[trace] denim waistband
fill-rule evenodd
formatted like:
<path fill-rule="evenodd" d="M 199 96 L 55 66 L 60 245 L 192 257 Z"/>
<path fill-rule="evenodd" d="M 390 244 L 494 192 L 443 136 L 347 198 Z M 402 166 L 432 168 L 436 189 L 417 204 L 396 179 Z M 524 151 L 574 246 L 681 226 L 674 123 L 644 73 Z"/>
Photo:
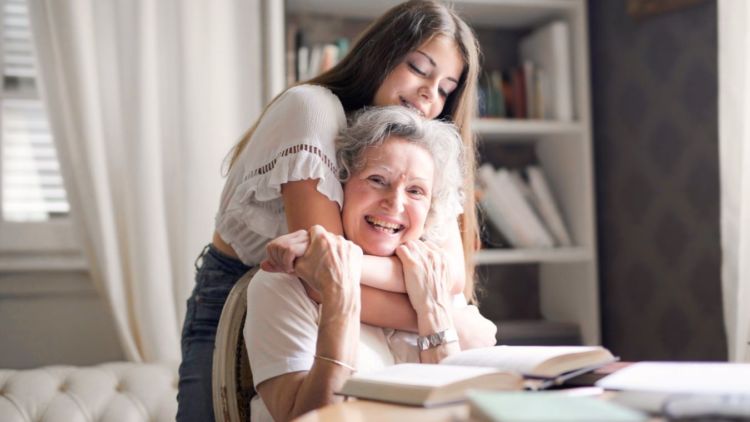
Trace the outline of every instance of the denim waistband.
<path fill-rule="evenodd" d="M 254 267 L 248 266 L 238 259 L 225 254 L 216 248 L 213 244 L 209 243 L 203 249 L 195 261 L 196 272 L 202 265 L 213 266 L 220 266 L 225 271 L 243 274 Z"/>

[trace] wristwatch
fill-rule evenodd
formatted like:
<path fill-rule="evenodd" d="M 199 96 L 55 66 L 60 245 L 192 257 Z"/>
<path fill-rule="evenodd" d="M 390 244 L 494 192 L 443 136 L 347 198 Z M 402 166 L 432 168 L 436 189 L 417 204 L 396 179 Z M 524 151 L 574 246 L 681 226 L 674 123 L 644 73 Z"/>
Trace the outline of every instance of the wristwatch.
<path fill-rule="evenodd" d="M 451 328 L 431 334 L 427 336 L 418 336 L 417 341 L 417 345 L 420 351 L 424 351 L 429 349 L 435 347 L 452 342 L 458 341 L 458 336 L 456 330 Z"/>

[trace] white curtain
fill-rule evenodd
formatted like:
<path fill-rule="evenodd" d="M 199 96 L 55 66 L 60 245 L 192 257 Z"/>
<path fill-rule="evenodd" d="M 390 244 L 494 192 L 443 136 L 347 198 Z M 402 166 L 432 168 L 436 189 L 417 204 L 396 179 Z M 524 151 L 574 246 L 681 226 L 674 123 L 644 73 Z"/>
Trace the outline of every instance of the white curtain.
<path fill-rule="evenodd" d="M 718 4 L 719 58 L 719 121 L 721 184 L 722 279 L 724 311 L 729 357 L 733 361 L 750 361 L 750 4 L 744 0 L 720 0 Z"/>
<path fill-rule="evenodd" d="M 41 69 L 45 97 L 75 219 L 79 225 L 95 280 L 110 305 L 126 358 L 133 361 L 179 361 L 179 338 L 186 300 L 193 283 L 193 260 L 210 239 L 222 183 L 220 167 L 226 153 L 259 113 L 262 100 L 260 9 L 259 0 L 34 0 L 30 2 L 33 32 Z"/>

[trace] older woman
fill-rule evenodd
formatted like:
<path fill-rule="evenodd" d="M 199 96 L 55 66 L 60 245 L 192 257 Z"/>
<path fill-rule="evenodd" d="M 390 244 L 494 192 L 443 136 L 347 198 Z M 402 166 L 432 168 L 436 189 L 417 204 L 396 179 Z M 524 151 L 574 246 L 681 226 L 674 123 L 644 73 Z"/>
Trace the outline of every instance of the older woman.
<path fill-rule="evenodd" d="M 287 420 L 336 400 L 334 393 L 354 370 L 371 370 L 409 359 L 403 347 L 394 347 L 384 329 L 360 323 L 360 284 L 362 255 L 398 256 L 403 264 L 405 289 L 417 315 L 418 345 L 413 354 L 423 362 L 436 362 L 459 348 L 451 314 L 452 300 L 447 266 L 439 248 L 426 239 L 438 239 L 443 228 L 460 213 L 463 161 L 460 137 L 451 124 L 423 119 L 403 107 L 387 107 L 363 112 L 337 140 L 337 153 L 344 190 L 342 217 L 345 238 L 327 232 L 319 226 L 289 236 L 297 236 L 305 252 L 295 262 L 295 275 L 259 271 L 248 287 L 248 311 L 245 328 L 245 337 L 258 396 L 253 399 L 251 413 L 253 420 Z M 307 295 L 305 287 L 315 291 L 320 299 L 320 306 Z"/>

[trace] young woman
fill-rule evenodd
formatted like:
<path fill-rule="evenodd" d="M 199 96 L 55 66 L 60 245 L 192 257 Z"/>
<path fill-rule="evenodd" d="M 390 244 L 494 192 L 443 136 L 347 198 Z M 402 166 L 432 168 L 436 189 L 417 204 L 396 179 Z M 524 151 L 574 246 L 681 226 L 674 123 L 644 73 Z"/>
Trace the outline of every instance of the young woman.
<path fill-rule="evenodd" d="M 404 281 L 410 302 L 418 317 L 418 332 L 423 338 L 439 332 L 445 341 L 414 348 L 415 361 L 435 363 L 459 349 L 451 314 L 450 282 L 443 254 L 435 244 L 421 239 L 440 239 L 447 222 L 455 220 L 461 207 L 462 166 L 461 141 L 452 124 L 422 119 L 407 109 L 398 107 L 372 108 L 359 115 L 337 140 L 338 158 L 344 190 L 342 214 L 344 237 L 335 235 L 316 225 L 309 232 L 309 246 L 295 264 L 296 275 L 259 271 L 249 284 L 245 336 L 254 382 L 259 395 L 251 401 L 252 421 L 286 421 L 336 400 L 335 393 L 355 368 L 364 371 L 410 360 L 399 347 L 394 347 L 386 330 L 360 322 L 360 284 L 364 254 L 383 256 L 397 255 L 404 267 Z M 320 307 L 308 297 L 304 284 L 321 293 Z"/>
<path fill-rule="evenodd" d="M 335 137 L 346 124 L 346 116 L 366 106 L 402 105 L 413 109 L 425 118 L 449 120 L 457 124 L 468 151 L 474 151 L 474 140 L 469 126 L 476 107 L 476 82 L 478 71 L 478 46 L 471 29 L 449 8 L 435 1 L 415 0 L 394 7 L 371 25 L 354 44 L 350 53 L 333 69 L 303 85 L 292 87 L 273 100 L 231 154 L 227 181 L 221 198 L 213 239 L 196 262 L 196 286 L 188 302 L 182 337 L 182 355 L 178 399 L 178 421 L 213 420 L 211 393 L 211 364 L 215 332 L 224 302 L 234 283 L 248 270 L 263 260 L 267 242 L 285 233 L 320 225 L 327 231 L 339 235 L 343 233 L 340 211 L 343 193 L 335 172 Z M 373 325 L 416 331 L 417 318 L 404 292 L 402 263 L 395 257 L 378 257 L 365 255 L 362 270 L 362 320 Z M 448 263 L 452 291 L 473 295 L 472 267 L 469 253 L 476 245 L 476 228 L 473 197 L 473 180 L 468 180 L 461 229 L 457 221 L 450 224 L 450 230 L 439 246 L 451 257 Z M 453 316 L 464 344 L 482 346 L 494 341 L 494 331 L 474 328 L 487 326 L 473 307 L 464 307 Z"/>

